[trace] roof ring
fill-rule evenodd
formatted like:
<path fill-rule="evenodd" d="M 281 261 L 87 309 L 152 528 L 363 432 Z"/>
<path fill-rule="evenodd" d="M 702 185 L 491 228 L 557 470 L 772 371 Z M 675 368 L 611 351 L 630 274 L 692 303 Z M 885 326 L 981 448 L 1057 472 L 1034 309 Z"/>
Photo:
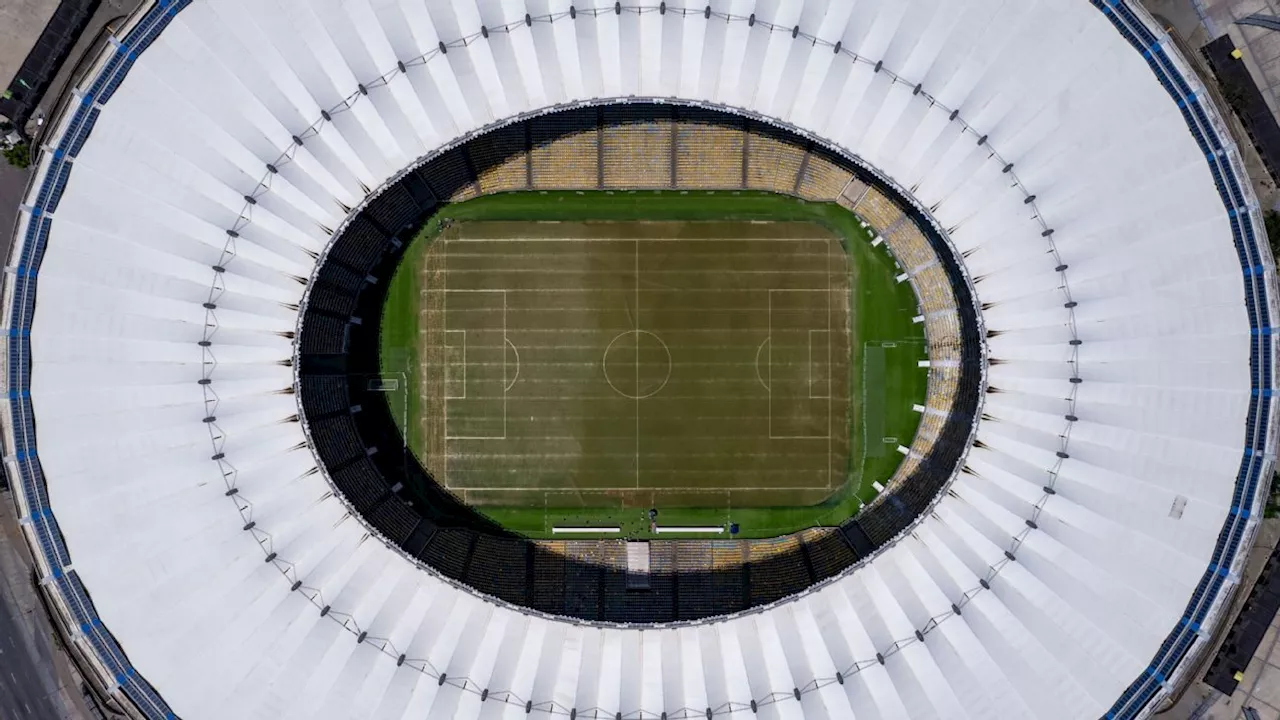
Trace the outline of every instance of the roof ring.
<path fill-rule="evenodd" d="M 481 34 L 483 38 L 488 39 L 489 37 L 489 32 L 486 26 L 482 25 L 480 29 Z"/>
<path fill-rule="evenodd" d="M 711 6 L 707 5 L 704 10 L 704 19 L 709 19 L 711 15 Z"/>
<path fill-rule="evenodd" d="M 321 114 L 322 119 L 328 122 L 332 120 L 330 113 L 326 109 L 322 109 L 320 114 Z"/>
<path fill-rule="evenodd" d="M 799 26 L 797 25 L 793 27 L 792 35 L 792 39 L 794 39 L 798 37 L 800 30 Z"/>
<path fill-rule="evenodd" d="M 531 14 L 527 13 L 526 12 L 525 18 L 525 22 L 526 26 L 530 26 L 531 28 L 532 23 L 532 19 Z"/>
<path fill-rule="evenodd" d="M 402 73 L 407 73 L 407 67 L 403 61 L 397 61 L 397 66 L 398 70 Z"/>

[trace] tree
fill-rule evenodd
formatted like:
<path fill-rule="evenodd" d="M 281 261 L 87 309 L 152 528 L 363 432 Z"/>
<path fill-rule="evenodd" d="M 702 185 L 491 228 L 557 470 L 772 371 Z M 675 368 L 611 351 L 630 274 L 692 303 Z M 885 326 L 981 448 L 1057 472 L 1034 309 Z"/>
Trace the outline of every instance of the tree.
<path fill-rule="evenodd" d="M 1273 258 L 1280 258 L 1280 212 L 1273 210 L 1264 211 L 1264 218 L 1265 228 Z"/>
<path fill-rule="evenodd" d="M 28 146 L 26 142 L 21 142 L 13 146 L 5 149 L 3 153 L 6 160 L 13 166 L 22 169 L 27 168 L 30 164 L 30 155 Z"/>

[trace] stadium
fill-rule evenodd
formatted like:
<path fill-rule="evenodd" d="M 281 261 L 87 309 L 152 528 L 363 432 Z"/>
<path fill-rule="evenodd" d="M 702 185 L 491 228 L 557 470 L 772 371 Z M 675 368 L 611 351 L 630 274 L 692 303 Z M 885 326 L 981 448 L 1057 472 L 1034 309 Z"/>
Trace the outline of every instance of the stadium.
<path fill-rule="evenodd" d="M 78 660 L 136 717 L 620 718 L 1147 717 L 1200 662 L 1236 588 L 1274 474 L 1274 263 L 1240 153 L 1196 76 L 1152 18 L 1128 0 L 1073 2 L 762 0 L 591 4 L 557 0 L 279 0 L 154 0 L 130 16 L 56 117 L 18 222 L 3 295 L 7 332 L 4 454 L 25 535 Z"/>

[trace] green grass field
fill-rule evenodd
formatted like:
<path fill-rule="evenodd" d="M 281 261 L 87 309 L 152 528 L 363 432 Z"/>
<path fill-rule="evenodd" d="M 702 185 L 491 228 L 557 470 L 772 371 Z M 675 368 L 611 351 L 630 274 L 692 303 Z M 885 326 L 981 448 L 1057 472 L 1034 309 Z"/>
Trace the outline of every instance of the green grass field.
<path fill-rule="evenodd" d="M 884 248 L 873 248 L 856 217 L 836 205 L 748 191 L 531 192 L 489 196 L 445 207 L 422 228 L 392 281 L 381 325 L 382 372 L 403 381 L 387 398 L 411 449 L 444 486 L 491 519 L 532 537 L 548 537 L 553 526 L 620 525 L 629 538 L 649 535 L 646 509 L 657 506 L 662 526 L 738 524 L 744 537 L 764 537 L 841 522 L 875 494 L 871 481 L 886 481 L 900 462 L 897 444 L 909 445 L 919 418 L 910 405 L 924 402 L 926 372 L 915 365 L 926 356 L 915 298 Z"/>

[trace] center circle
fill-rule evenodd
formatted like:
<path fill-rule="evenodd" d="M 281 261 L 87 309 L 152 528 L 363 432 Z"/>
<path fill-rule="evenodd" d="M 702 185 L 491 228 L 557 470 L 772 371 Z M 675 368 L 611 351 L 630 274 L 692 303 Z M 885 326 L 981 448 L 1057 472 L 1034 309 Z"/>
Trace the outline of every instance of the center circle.
<path fill-rule="evenodd" d="M 655 395 L 665 386 L 670 377 L 672 365 L 670 352 L 665 343 L 657 335 L 645 330 L 630 330 L 615 336 L 606 349 L 602 363 L 606 381 L 618 393 L 626 398 L 641 399 Z"/>

